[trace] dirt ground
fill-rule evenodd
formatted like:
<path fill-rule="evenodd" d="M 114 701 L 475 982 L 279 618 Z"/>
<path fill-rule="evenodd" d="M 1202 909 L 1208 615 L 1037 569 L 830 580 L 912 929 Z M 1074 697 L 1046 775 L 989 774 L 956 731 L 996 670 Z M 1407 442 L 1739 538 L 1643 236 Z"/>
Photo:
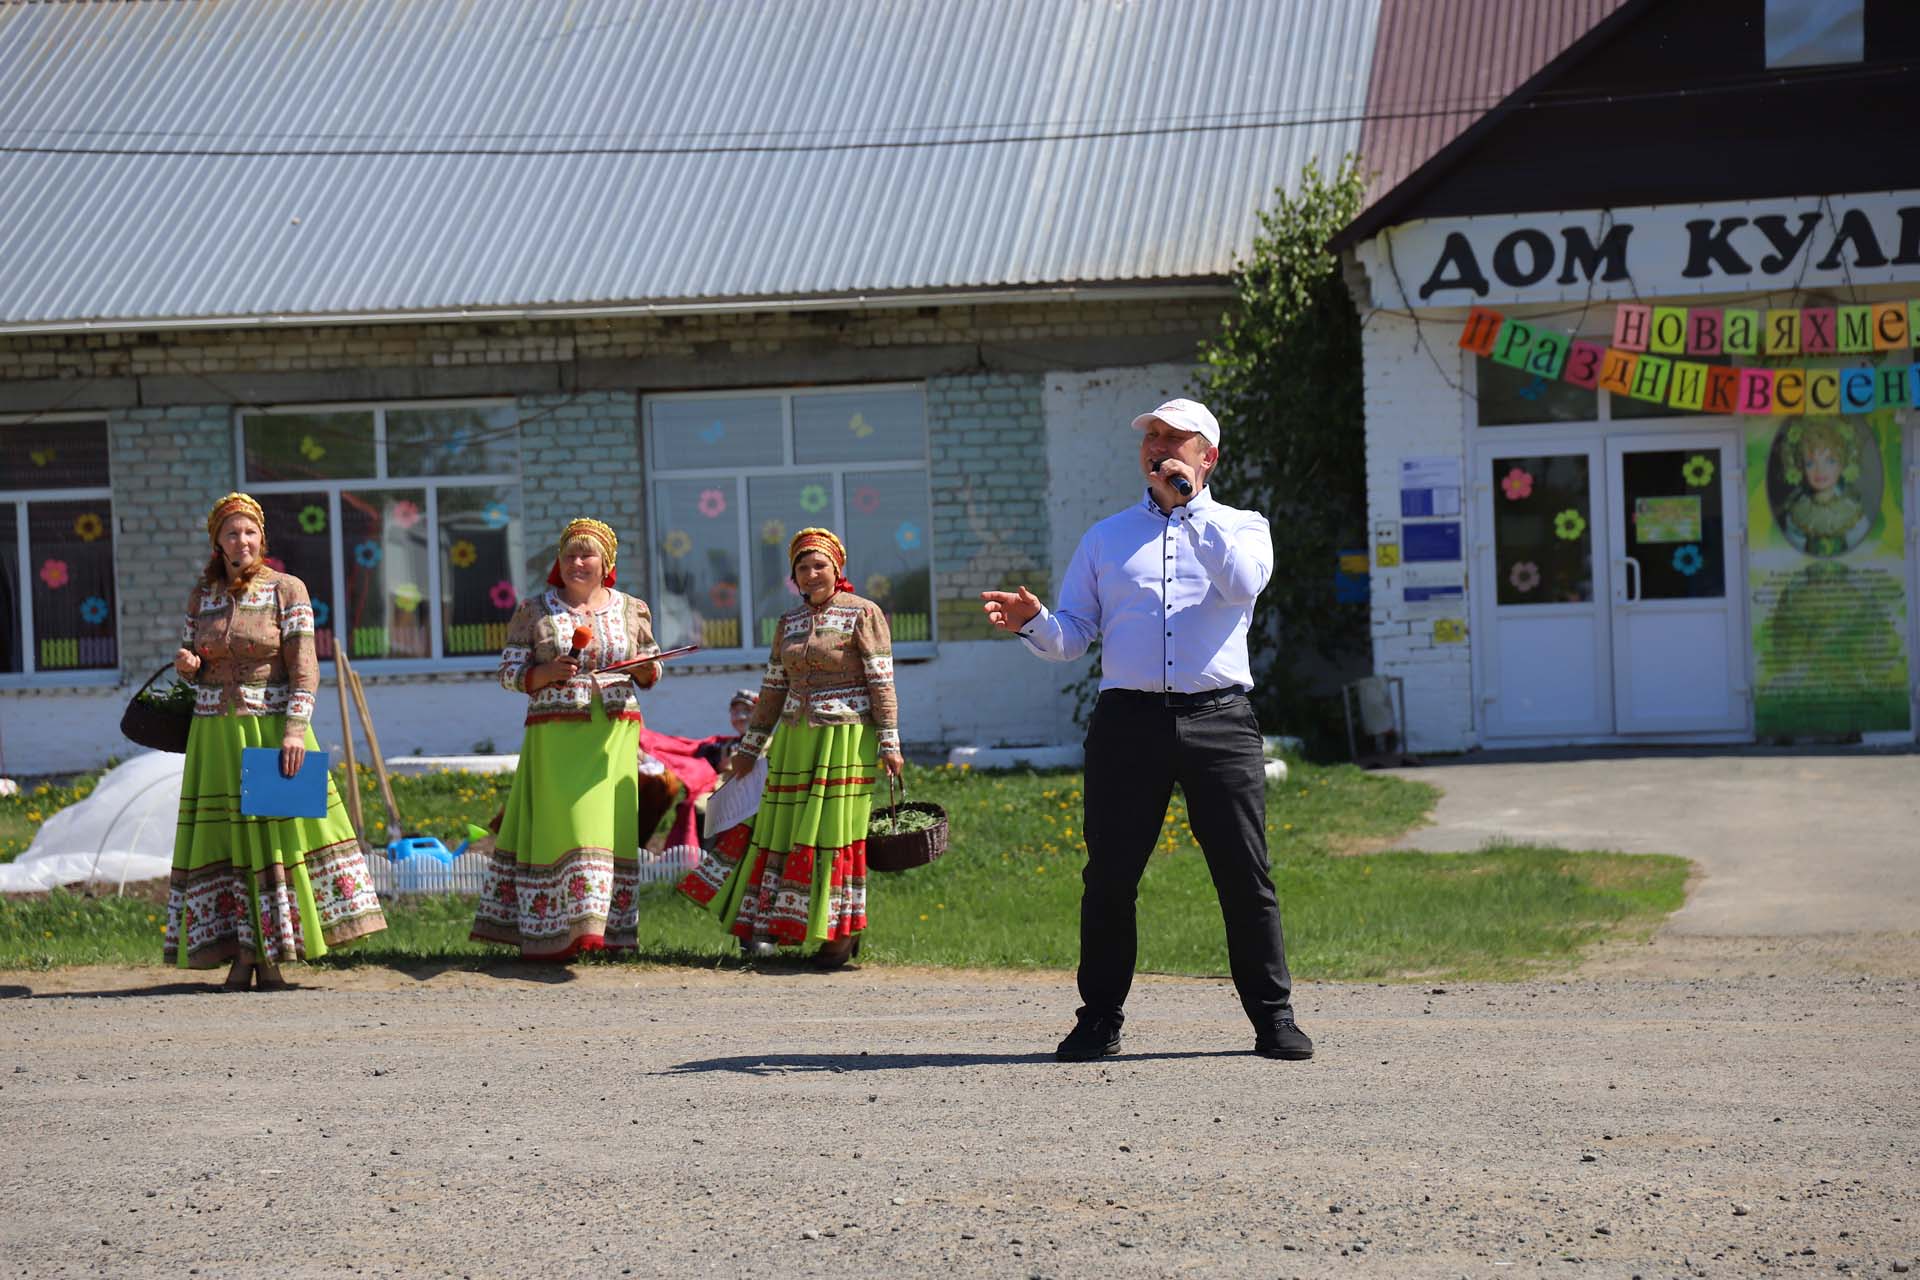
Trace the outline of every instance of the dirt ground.
<path fill-rule="evenodd" d="M 1225 981 L 1146 977 L 1135 990 L 1122 1056 L 1080 1066 L 1050 1060 L 1075 1003 L 1069 974 L 645 968 L 303 971 L 297 992 L 231 997 L 159 968 L 0 975 L 0 1275 L 821 1276 L 1612 1276 L 1888 1275 L 1920 1263 L 1919 935 L 1826 939 L 1666 939 L 1600 953 L 1577 976 L 1517 984 L 1451 986 L 1308 984 L 1297 993 L 1302 1023 L 1319 1041 L 1310 1064 L 1260 1060 Z"/>

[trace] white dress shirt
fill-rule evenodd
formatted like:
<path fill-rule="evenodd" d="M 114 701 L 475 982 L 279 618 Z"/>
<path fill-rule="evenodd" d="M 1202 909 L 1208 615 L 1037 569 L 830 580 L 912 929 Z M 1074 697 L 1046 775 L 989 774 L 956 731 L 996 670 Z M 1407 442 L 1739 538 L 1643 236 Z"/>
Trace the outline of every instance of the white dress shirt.
<path fill-rule="evenodd" d="M 1052 661 L 1069 661 L 1083 654 L 1096 637 L 1102 640 L 1102 688 L 1191 693 L 1253 685 L 1246 642 L 1254 600 L 1271 577 L 1273 554 L 1268 522 L 1263 514 L 1226 507 L 1204 490 L 1170 513 L 1161 511 L 1149 493 L 1138 503 L 1098 522 L 1084 534 L 1067 568 L 1054 611 L 1043 609 L 1018 632 L 1036 654 Z"/>

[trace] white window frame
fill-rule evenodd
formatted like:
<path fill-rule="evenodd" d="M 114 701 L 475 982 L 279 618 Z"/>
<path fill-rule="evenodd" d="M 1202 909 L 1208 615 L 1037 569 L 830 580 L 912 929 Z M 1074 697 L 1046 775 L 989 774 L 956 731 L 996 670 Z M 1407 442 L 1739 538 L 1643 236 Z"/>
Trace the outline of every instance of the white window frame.
<path fill-rule="evenodd" d="M 523 484 L 524 454 L 519 473 L 494 472 L 432 477 L 391 476 L 387 470 L 386 412 L 393 410 L 428 409 L 515 408 L 514 399 L 486 398 L 361 401 L 261 405 L 235 410 L 233 423 L 236 487 L 251 494 L 325 493 L 328 506 L 329 532 L 336 540 L 326 598 L 330 613 L 328 629 L 340 640 L 340 603 L 345 597 L 346 566 L 344 541 L 339 538 L 342 492 L 371 493 L 395 490 L 424 490 L 429 534 L 428 578 L 423 603 L 428 605 L 432 656 L 425 658 L 349 658 L 355 668 L 373 674 L 448 673 L 489 672 L 498 669 L 499 655 L 445 656 L 441 596 L 441 556 L 439 546 L 438 489 L 497 485 L 514 487 L 517 508 L 525 520 Z M 347 414 L 370 413 L 374 418 L 375 476 L 356 479 L 323 479 L 288 481 L 250 481 L 246 476 L 245 426 L 247 417 L 280 414 Z M 516 435 L 516 453 L 522 452 Z"/>
<path fill-rule="evenodd" d="M 124 615 L 117 549 L 113 558 L 114 636 L 118 660 L 114 668 L 42 671 L 37 666 L 38 648 L 34 638 L 31 563 L 26 507 L 29 502 L 102 500 L 112 504 L 114 496 L 111 484 L 111 425 L 104 413 L 63 413 L 0 416 L 0 427 L 28 423 L 84 422 L 101 424 L 109 433 L 109 485 L 80 488 L 0 490 L 0 509 L 12 504 L 15 523 L 19 578 L 22 591 L 20 621 L 22 631 L 23 671 L 0 674 L 0 690 L 59 687 L 112 686 L 120 684 L 126 657 L 122 645 Z M 114 510 L 113 519 L 119 520 L 121 513 Z M 116 542 L 120 532 L 113 530 Z"/>
<path fill-rule="evenodd" d="M 781 475 L 798 469 L 831 474 L 831 505 L 819 517 L 837 532 L 845 529 L 847 472 L 923 472 L 927 482 L 928 640 L 893 644 L 895 658 L 933 658 L 938 652 L 938 551 L 933 533 L 931 430 L 923 420 L 925 454 L 917 460 L 799 464 L 794 458 L 793 401 L 804 398 L 865 392 L 918 391 L 925 397 L 925 381 L 880 382 L 805 386 L 744 387 L 705 391 L 649 395 L 643 398 L 641 424 L 645 464 L 643 504 L 650 584 L 663 581 L 663 568 L 653 526 L 652 483 L 657 480 L 724 480 L 733 486 L 742 579 L 739 592 L 743 639 L 755 635 L 751 609 L 755 593 L 751 560 L 752 532 L 748 501 L 748 484 L 752 478 Z M 778 397 L 781 405 L 783 461 L 778 464 L 722 466 L 703 468 L 669 468 L 658 464 L 651 414 L 654 404 L 712 400 Z M 768 646 L 748 644 L 736 649 L 703 650 L 700 658 L 718 663 L 757 663 L 765 659 Z M 847 552 L 857 566 L 860 548 L 851 545 Z"/>

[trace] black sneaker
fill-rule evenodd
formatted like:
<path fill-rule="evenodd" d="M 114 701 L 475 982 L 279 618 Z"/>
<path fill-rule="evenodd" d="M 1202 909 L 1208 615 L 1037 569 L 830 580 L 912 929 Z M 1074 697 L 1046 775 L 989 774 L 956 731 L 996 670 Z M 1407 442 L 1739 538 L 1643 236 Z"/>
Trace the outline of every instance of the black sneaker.
<path fill-rule="evenodd" d="M 1061 1061 L 1082 1062 L 1118 1054 L 1121 1042 L 1120 1023 L 1103 1018 L 1082 1018 L 1056 1048 L 1056 1059 Z"/>
<path fill-rule="evenodd" d="M 1281 1015 L 1272 1029 L 1257 1035 L 1253 1053 L 1266 1058 L 1294 1061 L 1311 1059 L 1315 1049 L 1310 1038 L 1298 1028 L 1291 1013 Z"/>

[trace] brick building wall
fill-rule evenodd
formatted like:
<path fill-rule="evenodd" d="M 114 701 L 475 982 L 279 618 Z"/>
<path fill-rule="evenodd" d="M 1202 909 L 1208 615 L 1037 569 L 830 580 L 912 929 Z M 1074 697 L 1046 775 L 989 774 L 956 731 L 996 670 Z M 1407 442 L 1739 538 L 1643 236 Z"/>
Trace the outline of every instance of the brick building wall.
<path fill-rule="evenodd" d="M 926 387 L 939 627 L 941 640 L 985 638 L 991 634 L 977 592 L 1025 583 L 1042 596 L 1049 595 L 1048 557 L 1050 534 L 1041 455 L 1045 440 L 1044 377 L 1025 374 L 979 374 L 929 380 Z"/>
<path fill-rule="evenodd" d="M 1459 388 L 1464 371 L 1457 348 L 1461 325 L 1427 316 L 1420 318 L 1418 336 L 1411 320 L 1382 310 L 1370 317 L 1363 339 L 1369 517 L 1373 528 L 1397 527 L 1400 520 L 1400 462 L 1403 457 L 1465 457 L 1464 396 Z M 1436 618 L 1467 619 L 1469 601 L 1453 601 L 1443 605 L 1402 602 L 1405 568 L 1380 568 L 1376 562 L 1372 575 L 1371 630 L 1375 673 L 1405 679 L 1408 740 L 1416 751 L 1459 751 L 1477 743 L 1472 676 L 1472 627 L 1462 643 L 1440 643 L 1434 636 Z M 1470 532 L 1472 515 L 1462 514 Z"/>

